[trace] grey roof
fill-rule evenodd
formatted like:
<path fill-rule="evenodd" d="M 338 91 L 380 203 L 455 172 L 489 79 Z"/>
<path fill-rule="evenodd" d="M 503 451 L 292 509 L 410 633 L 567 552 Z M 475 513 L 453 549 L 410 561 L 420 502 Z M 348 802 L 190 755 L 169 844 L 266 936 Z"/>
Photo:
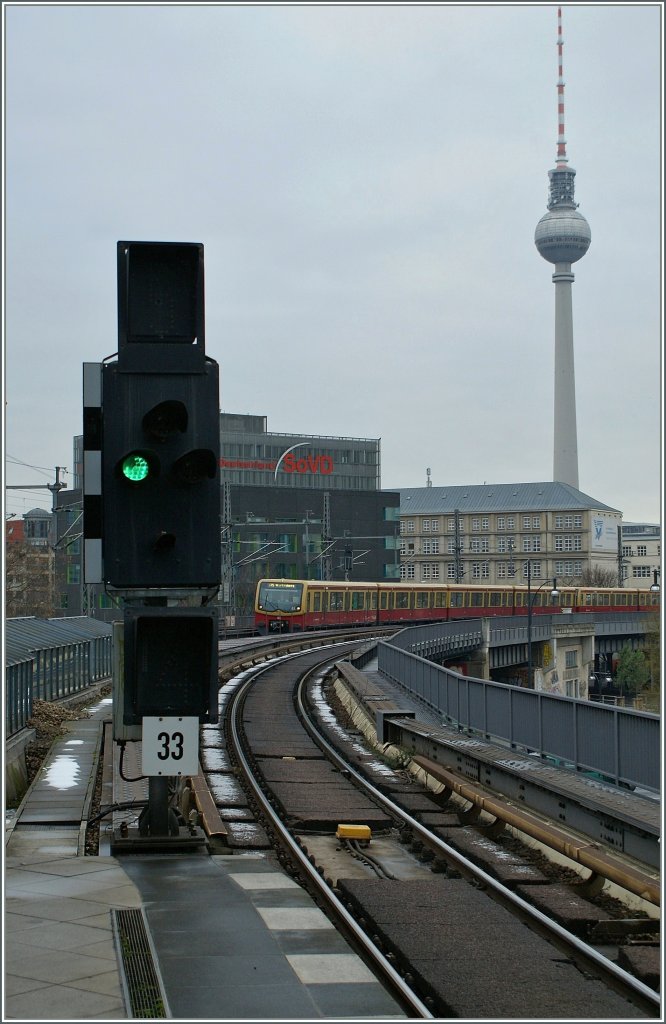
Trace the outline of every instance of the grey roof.
<path fill-rule="evenodd" d="M 113 633 L 111 624 L 81 616 L 50 619 L 28 617 L 10 618 L 5 621 L 5 640 L 6 664 L 28 659 L 34 651 L 62 646 L 93 639 L 99 636 L 109 636 Z"/>
<path fill-rule="evenodd" d="M 452 514 L 457 510 L 461 513 L 504 513 L 529 511 L 592 510 L 621 514 L 619 510 L 612 508 L 569 485 L 561 482 L 541 482 L 537 483 L 493 484 L 441 487 L 425 487 L 400 489 L 400 515 L 415 514 Z"/>

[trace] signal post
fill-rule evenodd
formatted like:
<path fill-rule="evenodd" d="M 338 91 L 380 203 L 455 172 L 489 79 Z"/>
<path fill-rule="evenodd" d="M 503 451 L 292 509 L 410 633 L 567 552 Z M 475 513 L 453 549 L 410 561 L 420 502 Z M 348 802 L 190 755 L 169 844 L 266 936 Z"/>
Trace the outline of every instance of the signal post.
<path fill-rule="evenodd" d="M 84 365 L 84 582 L 102 584 L 109 595 L 123 599 L 124 620 L 114 633 L 117 651 L 114 702 L 114 742 L 141 740 L 142 774 L 149 779 L 149 803 L 139 822 L 139 836 L 168 843 L 181 834 L 168 804 L 169 779 L 198 774 L 199 724 L 217 721 L 217 660 L 218 610 L 214 603 L 221 582 L 219 440 L 219 366 L 205 355 L 203 245 L 195 243 L 118 242 L 118 359 Z"/>

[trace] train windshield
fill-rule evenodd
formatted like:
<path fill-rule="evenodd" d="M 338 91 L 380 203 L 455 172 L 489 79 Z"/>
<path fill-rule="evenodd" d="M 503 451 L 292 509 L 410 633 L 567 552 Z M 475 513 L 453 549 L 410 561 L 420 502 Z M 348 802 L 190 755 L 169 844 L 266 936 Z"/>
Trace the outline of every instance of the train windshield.
<path fill-rule="evenodd" d="M 303 584 L 283 581 L 262 581 L 259 586 L 257 605 L 259 610 L 270 612 L 293 612 L 302 610 Z"/>

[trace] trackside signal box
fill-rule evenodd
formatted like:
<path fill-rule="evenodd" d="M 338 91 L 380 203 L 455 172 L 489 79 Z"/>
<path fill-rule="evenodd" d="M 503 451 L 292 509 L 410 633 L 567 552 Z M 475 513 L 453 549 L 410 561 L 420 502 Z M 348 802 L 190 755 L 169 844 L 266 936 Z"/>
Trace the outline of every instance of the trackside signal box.
<path fill-rule="evenodd" d="M 124 617 L 124 698 L 123 721 L 125 725 L 141 724 L 143 717 L 177 715 L 197 717 L 200 723 L 213 723 L 218 721 L 218 610 L 214 607 L 191 608 L 175 607 L 125 608 Z"/>

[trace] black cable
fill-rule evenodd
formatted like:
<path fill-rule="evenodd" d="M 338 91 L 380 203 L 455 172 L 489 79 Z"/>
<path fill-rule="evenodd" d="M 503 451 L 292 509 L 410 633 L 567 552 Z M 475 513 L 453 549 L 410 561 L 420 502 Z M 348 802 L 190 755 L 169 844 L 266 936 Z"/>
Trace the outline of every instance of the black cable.
<path fill-rule="evenodd" d="M 147 775 L 143 775 L 133 778 L 128 777 L 123 774 L 123 763 L 127 741 L 124 740 L 120 742 L 121 751 L 120 755 L 119 772 L 121 778 L 127 782 L 139 782 L 149 777 Z"/>
<path fill-rule="evenodd" d="M 114 811 L 119 810 L 128 810 L 145 807 L 149 803 L 146 801 L 137 801 L 133 800 L 113 804 L 102 810 L 97 814 L 91 818 L 88 819 L 87 824 L 92 825 Z"/>

